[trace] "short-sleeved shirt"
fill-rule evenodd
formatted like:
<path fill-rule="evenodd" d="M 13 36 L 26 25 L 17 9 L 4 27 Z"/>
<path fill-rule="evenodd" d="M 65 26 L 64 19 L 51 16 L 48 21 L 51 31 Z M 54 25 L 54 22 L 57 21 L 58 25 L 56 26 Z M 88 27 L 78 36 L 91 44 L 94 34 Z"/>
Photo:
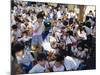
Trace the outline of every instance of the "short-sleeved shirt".
<path fill-rule="evenodd" d="M 76 70 L 79 66 L 79 64 L 82 62 L 77 59 L 75 59 L 69 56 L 66 56 L 64 60 L 64 63 L 66 70 L 72 70 L 72 69 Z"/>
<path fill-rule="evenodd" d="M 38 31 L 35 32 L 33 32 L 33 36 L 37 35 L 41 35 L 44 30 L 44 27 L 43 22 L 41 25 L 37 25 L 39 24 L 37 22 L 32 25 L 33 30 L 36 30 Z M 41 26 L 39 29 L 37 30 L 38 27 Z"/>
<path fill-rule="evenodd" d="M 34 59 L 31 54 L 30 52 L 25 50 L 24 53 L 23 57 L 18 57 L 17 55 L 17 60 L 18 64 L 23 64 L 29 66 L 27 65 L 31 65 L 30 64 Z"/>
<path fill-rule="evenodd" d="M 41 73 L 45 72 L 46 68 L 44 67 L 39 64 L 35 65 L 29 72 L 30 74 L 33 73 Z"/>

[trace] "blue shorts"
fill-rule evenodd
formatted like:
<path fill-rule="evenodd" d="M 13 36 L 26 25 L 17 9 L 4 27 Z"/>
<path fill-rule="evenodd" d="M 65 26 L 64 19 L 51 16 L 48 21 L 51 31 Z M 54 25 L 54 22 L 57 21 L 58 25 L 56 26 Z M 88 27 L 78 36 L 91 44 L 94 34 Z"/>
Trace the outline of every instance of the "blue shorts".
<path fill-rule="evenodd" d="M 32 61 L 29 65 L 21 64 L 20 65 L 24 72 L 27 73 L 28 73 L 31 68 L 32 70 L 33 64 L 32 66 Z"/>

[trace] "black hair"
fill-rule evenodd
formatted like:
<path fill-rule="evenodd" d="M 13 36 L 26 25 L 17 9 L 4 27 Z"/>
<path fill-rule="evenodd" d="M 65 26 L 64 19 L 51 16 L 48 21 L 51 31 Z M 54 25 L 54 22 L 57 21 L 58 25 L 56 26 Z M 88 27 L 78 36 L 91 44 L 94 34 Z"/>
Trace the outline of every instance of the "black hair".
<path fill-rule="evenodd" d="M 69 20 L 69 24 L 73 24 L 73 18 L 70 18 Z"/>
<path fill-rule="evenodd" d="M 91 28 L 91 23 L 90 22 L 86 22 L 85 25 L 89 28 Z"/>
<path fill-rule="evenodd" d="M 14 44 L 12 48 L 11 46 L 13 52 L 16 53 L 21 51 L 24 50 L 24 44 L 21 42 L 16 42 L 15 46 Z"/>
<path fill-rule="evenodd" d="M 55 58 L 56 62 L 62 62 L 64 60 L 64 56 L 63 56 L 59 54 L 56 55 L 56 60 Z"/>
<path fill-rule="evenodd" d="M 64 20 L 63 23 L 65 26 L 68 25 L 68 21 L 66 20 Z"/>
<path fill-rule="evenodd" d="M 90 10 L 89 13 L 92 13 L 92 10 Z"/>
<path fill-rule="evenodd" d="M 21 15 L 16 15 L 14 18 L 16 22 L 21 22 L 22 24 L 22 22 L 19 18 L 23 16 Z"/>
<path fill-rule="evenodd" d="M 43 19 L 45 15 L 46 14 L 42 11 L 37 14 L 37 19 Z"/>
<path fill-rule="evenodd" d="M 78 42 L 77 48 L 80 47 L 82 47 L 82 40 L 79 44 Z"/>
<path fill-rule="evenodd" d="M 15 24 L 10 28 L 15 29 L 17 29 L 17 25 Z"/>
<path fill-rule="evenodd" d="M 27 35 L 28 34 L 27 30 L 26 30 L 22 32 L 22 34 L 26 34 Z"/>
<path fill-rule="evenodd" d="M 37 57 L 37 61 L 47 60 L 47 58 L 45 54 L 43 53 L 39 53 Z"/>
<path fill-rule="evenodd" d="M 64 57 L 66 57 L 68 55 L 66 50 L 64 49 L 59 48 L 60 50 L 59 49 L 59 54 Z"/>
<path fill-rule="evenodd" d="M 66 32 L 71 36 L 73 36 L 73 31 L 69 30 L 69 31 Z"/>
<path fill-rule="evenodd" d="M 61 21 L 61 19 L 58 19 L 58 21 Z"/>
<path fill-rule="evenodd" d="M 88 21 L 89 20 L 89 16 L 86 16 L 85 21 Z"/>
<path fill-rule="evenodd" d="M 96 21 L 96 17 L 93 17 L 93 21 L 95 22 Z"/>

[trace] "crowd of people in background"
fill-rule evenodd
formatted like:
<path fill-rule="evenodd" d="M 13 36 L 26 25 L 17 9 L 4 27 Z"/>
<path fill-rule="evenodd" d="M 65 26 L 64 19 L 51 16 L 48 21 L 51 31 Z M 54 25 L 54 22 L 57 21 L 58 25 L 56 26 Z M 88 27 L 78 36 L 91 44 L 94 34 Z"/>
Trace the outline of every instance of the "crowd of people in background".
<path fill-rule="evenodd" d="M 26 73 L 28 74 L 35 73 L 54 72 L 73 71 L 78 70 L 82 70 L 95 69 L 96 67 L 95 59 L 96 45 L 96 17 L 91 9 L 88 14 L 84 17 L 86 19 L 82 22 L 81 23 L 75 11 L 71 10 L 69 11 L 67 7 L 67 4 L 57 4 L 57 6 L 50 5 L 49 3 L 29 2 L 25 2 L 17 1 L 13 0 L 11 6 L 11 52 L 12 60 L 14 60 L 15 64 L 16 74 L 22 74 Z"/>

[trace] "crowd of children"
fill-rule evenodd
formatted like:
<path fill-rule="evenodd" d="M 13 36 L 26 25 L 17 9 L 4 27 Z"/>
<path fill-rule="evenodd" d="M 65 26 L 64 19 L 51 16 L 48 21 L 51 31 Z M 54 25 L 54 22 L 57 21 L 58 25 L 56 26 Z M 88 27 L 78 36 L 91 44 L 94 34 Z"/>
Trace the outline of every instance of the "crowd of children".
<path fill-rule="evenodd" d="M 11 6 L 11 48 L 12 60 L 15 61 L 15 72 L 18 74 L 22 74 L 26 73 L 28 74 L 35 73 L 54 72 L 72 71 L 76 70 L 80 70 L 95 69 L 95 59 L 96 43 L 95 45 L 96 39 L 96 18 L 93 12 L 93 11 L 90 10 L 88 14 L 85 16 L 85 20 L 82 22 L 79 21 L 77 14 L 73 11 L 72 10 L 68 11 L 67 5 L 63 4 L 58 4 L 55 6 L 48 4 L 50 3 L 30 2 L 24 2 L 13 0 Z"/>

